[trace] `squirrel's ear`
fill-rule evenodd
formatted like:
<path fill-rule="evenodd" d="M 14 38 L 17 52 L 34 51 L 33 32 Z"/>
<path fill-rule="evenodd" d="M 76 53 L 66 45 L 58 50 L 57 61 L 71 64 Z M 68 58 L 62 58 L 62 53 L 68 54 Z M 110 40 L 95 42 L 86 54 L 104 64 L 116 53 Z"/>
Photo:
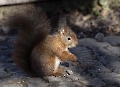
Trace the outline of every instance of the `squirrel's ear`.
<path fill-rule="evenodd" d="M 67 26 L 66 21 L 66 17 L 64 16 L 60 16 L 59 21 L 58 27 L 59 25 L 58 29 L 59 28 L 58 32 L 59 30 L 59 33 L 64 34 L 66 30 L 66 24 Z"/>
<path fill-rule="evenodd" d="M 65 32 L 65 28 L 62 28 L 58 30 L 60 34 L 64 34 Z"/>

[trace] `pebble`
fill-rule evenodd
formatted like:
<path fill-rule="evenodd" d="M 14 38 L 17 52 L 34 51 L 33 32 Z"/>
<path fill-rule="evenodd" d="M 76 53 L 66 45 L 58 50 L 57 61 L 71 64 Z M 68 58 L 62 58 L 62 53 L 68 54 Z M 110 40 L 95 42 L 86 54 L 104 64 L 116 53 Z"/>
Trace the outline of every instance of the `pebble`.
<path fill-rule="evenodd" d="M 104 41 L 104 34 L 102 33 L 98 33 L 95 35 L 95 39 L 100 42 Z"/>

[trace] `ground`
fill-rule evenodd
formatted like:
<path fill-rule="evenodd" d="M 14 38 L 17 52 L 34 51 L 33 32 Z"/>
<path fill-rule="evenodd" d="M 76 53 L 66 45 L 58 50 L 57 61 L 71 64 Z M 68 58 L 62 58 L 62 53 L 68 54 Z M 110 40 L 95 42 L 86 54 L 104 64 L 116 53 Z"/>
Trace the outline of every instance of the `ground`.
<path fill-rule="evenodd" d="M 0 83 L 0 87 L 109 87 L 120 87 L 120 46 L 119 48 L 120 42 L 120 37 L 118 36 L 111 36 L 103 37 L 103 41 L 102 42 L 98 42 L 98 41 L 92 38 L 84 38 L 79 40 L 79 45 L 71 50 L 77 57 L 78 58 L 78 62 L 74 64 L 74 63 L 69 62 L 69 67 L 66 63 L 67 67 L 66 70 L 68 73 L 67 77 L 53 77 L 55 76 L 48 77 L 48 81 L 50 82 L 47 82 L 40 78 L 35 78 L 29 77 L 17 67 L 16 66 L 11 59 L 11 55 L 13 44 L 14 38 L 16 37 L 11 36 L 5 41 L 0 43 Z"/>
<path fill-rule="evenodd" d="M 120 19 L 120 15 L 119 8 L 114 8 L 114 10 L 105 15 L 101 18 L 102 17 L 93 17 L 93 15 L 83 15 L 83 14 L 78 12 L 78 11 L 71 12 L 68 16 L 70 21 L 72 25 L 72 29 L 76 32 L 77 35 L 79 40 L 77 41 L 79 42 L 78 46 L 72 49 L 70 49 L 71 52 L 77 56 L 78 62 L 73 63 L 69 62 L 64 64 L 62 64 L 66 66 L 66 73 L 69 74 L 65 77 L 55 77 L 53 76 L 47 77 L 45 81 L 41 78 L 30 77 L 28 76 L 21 70 L 15 65 L 11 58 L 12 56 L 12 51 L 16 36 L 17 35 L 8 35 L 0 37 L 0 83 L 0 87 L 120 87 L 120 38 L 119 34 L 120 30 L 120 23 L 119 25 Z M 3 28 L 3 33 L 8 31 L 4 30 L 7 28 Z M 52 20 L 56 18 L 54 15 Z"/>

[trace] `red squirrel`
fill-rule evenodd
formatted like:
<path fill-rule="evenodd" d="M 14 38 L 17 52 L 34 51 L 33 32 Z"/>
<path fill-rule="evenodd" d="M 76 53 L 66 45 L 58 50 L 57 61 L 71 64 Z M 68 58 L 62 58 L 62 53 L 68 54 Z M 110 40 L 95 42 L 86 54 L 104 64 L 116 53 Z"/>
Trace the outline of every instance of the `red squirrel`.
<path fill-rule="evenodd" d="M 13 61 L 20 67 L 29 74 L 34 74 L 34 76 L 38 76 L 42 77 L 47 76 L 53 76 L 51 75 L 58 76 L 63 76 L 63 72 L 64 68 L 60 67 L 59 68 L 60 62 L 71 61 L 76 61 L 77 59 L 75 55 L 71 53 L 70 52 L 68 49 L 69 48 L 75 47 L 78 43 L 78 41 L 76 35 L 70 28 L 66 23 L 66 22 L 65 18 L 61 19 L 60 19 L 57 32 L 53 34 L 49 34 L 51 33 L 51 28 L 50 23 L 46 16 L 44 12 L 42 12 L 39 8 L 32 5 L 28 5 L 26 6 L 24 8 L 24 6 L 19 9 L 23 9 L 19 11 L 19 10 L 11 15 L 9 17 L 6 23 L 10 28 L 15 27 L 17 27 L 22 28 L 19 31 L 13 52 Z"/>

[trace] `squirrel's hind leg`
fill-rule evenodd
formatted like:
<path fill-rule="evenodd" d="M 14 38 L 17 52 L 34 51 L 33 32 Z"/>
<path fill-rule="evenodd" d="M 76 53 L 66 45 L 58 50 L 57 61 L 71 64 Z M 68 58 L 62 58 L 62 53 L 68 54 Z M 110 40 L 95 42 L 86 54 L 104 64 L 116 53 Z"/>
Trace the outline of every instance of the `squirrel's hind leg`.
<path fill-rule="evenodd" d="M 48 66 L 43 68 L 47 68 L 45 69 L 49 71 L 44 73 L 46 73 L 46 75 L 51 76 L 59 76 L 63 77 L 64 75 L 61 73 L 64 71 L 64 67 L 60 67 L 59 65 L 61 61 L 60 61 L 58 57 L 53 58 L 55 57 L 49 57 L 49 59 L 48 57 L 46 61 L 48 64 L 46 65 Z"/>
<path fill-rule="evenodd" d="M 59 76 L 64 77 L 65 75 L 61 72 L 63 72 L 65 68 L 63 67 L 58 67 L 57 70 L 56 70 L 53 72 L 53 76 Z"/>
<path fill-rule="evenodd" d="M 40 76 L 44 77 L 45 76 L 63 76 L 61 77 L 65 76 L 61 73 L 64 71 L 64 67 L 59 67 L 60 62 L 61 61 L 53 57 L 46 57 L 42 58 L 38 58 L 40 59 L 35 61 L 36 62 L 32 61 L 33 64 L 31 64 L 35 66 L 31 67 L 34 69 L 32 70 L 36 72 L 36 74 L 38 74 Z"/>

